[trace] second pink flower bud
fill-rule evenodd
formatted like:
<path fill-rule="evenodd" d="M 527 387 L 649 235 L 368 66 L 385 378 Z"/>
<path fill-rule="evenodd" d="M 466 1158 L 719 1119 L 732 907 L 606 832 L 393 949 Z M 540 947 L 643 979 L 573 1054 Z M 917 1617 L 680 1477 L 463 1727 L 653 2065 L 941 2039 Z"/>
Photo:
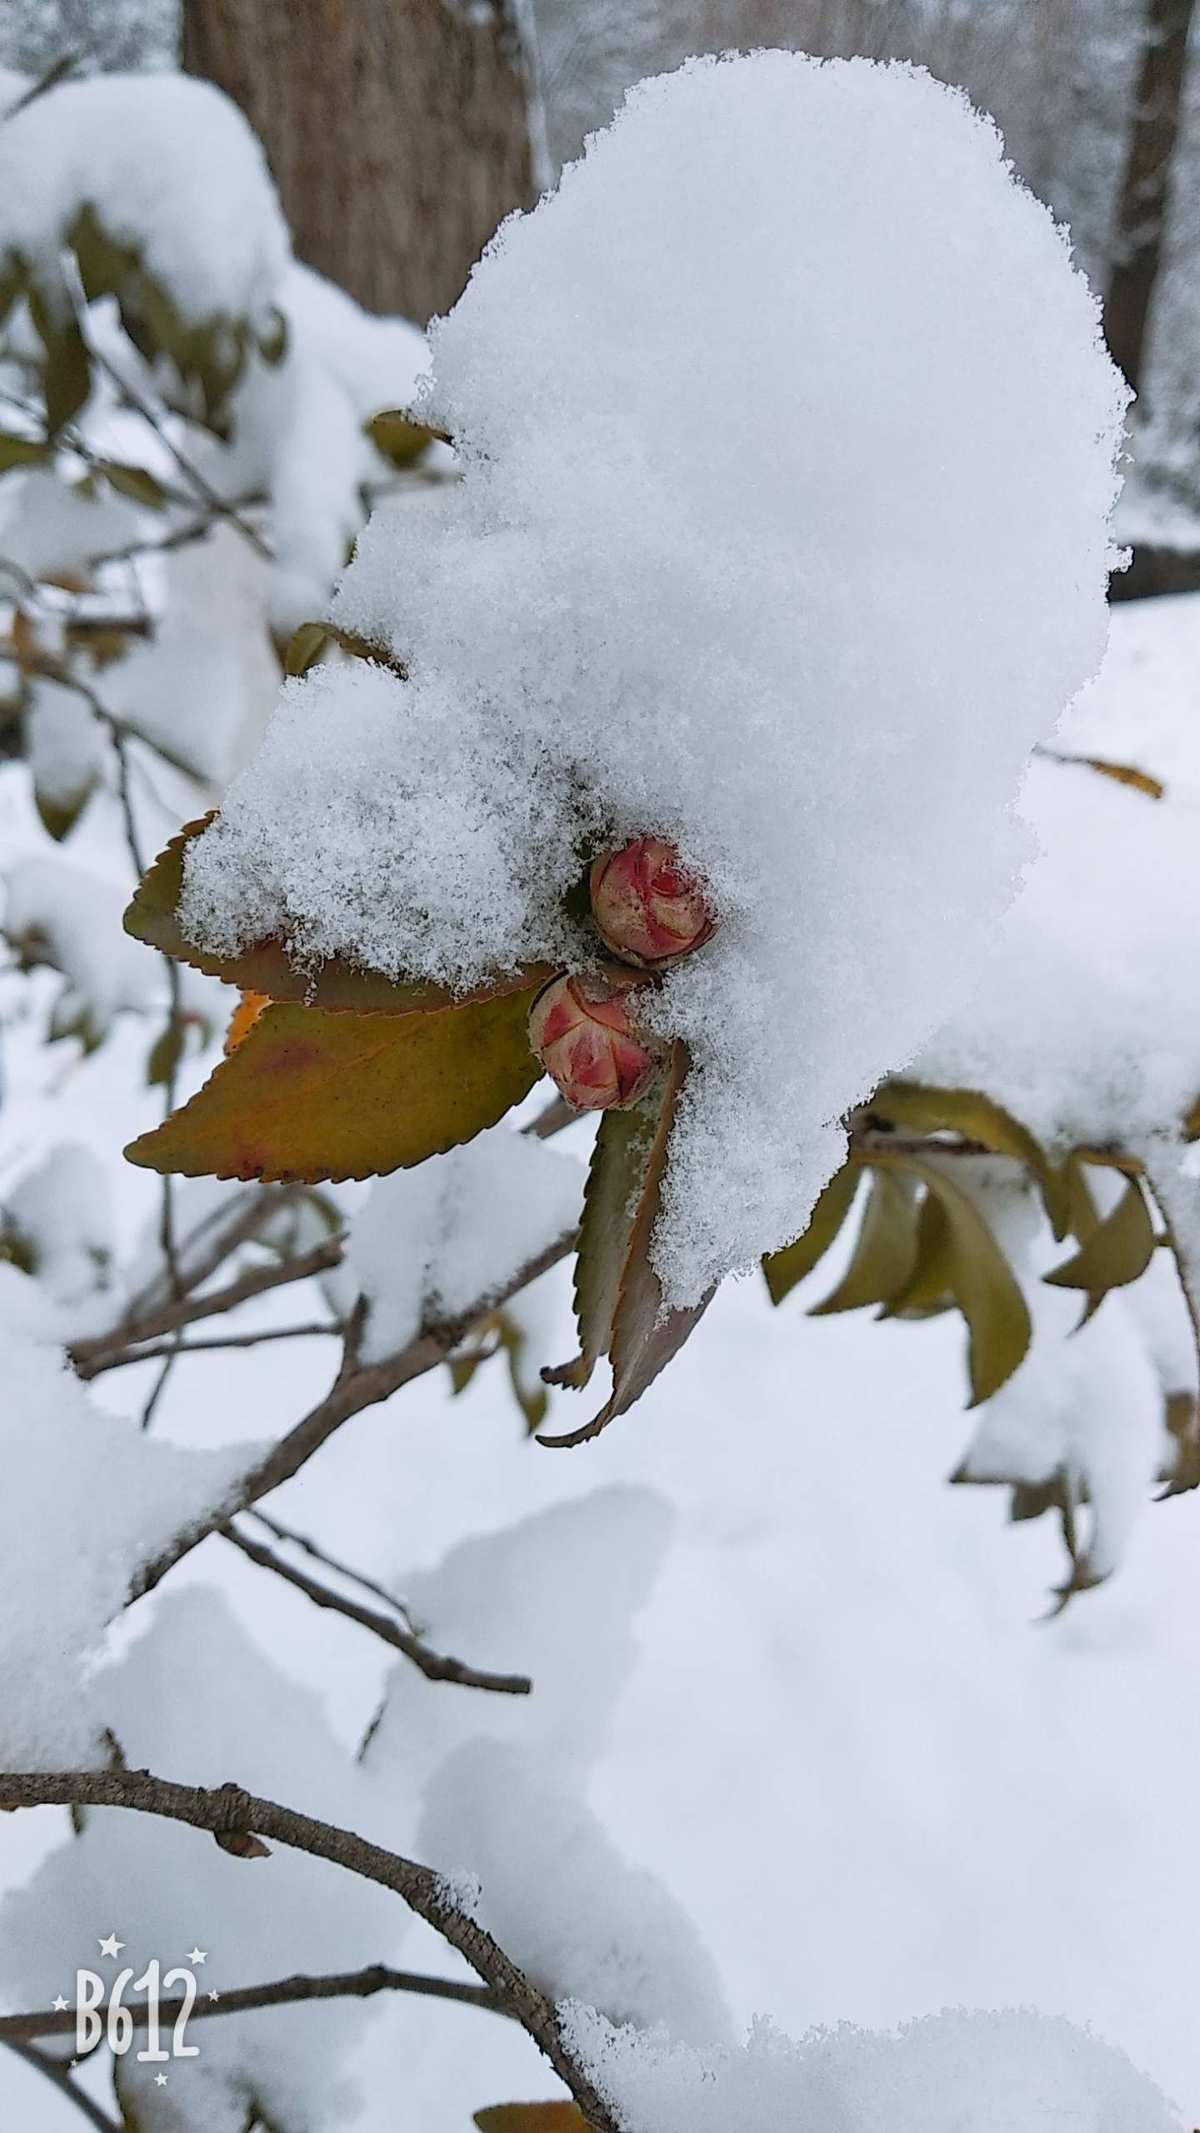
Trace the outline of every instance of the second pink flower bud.
<path fill-rule="evenodd" d="M 568 1102 L 581 1111 L 625 1108 L 637 1102 L 659 1070 L 663 1056 L 655 1041 L 638 1032 L 631 1018 L 628 996 L 638 981 L 616 975 L 602 977 L 562 976 L 551 981 L 537 996 L 530 1011 L 529 1036 L 531 1047 Z"/>
<path fill-rule="evenodd" d="M 676 845 L 656 837 L 642 837 L 596 859 L 590 871 L 590 892 L 593 920 L 605 943 L 620 959 L 643 967 L 663 967 L 694 951 L 710 938 L 717 922 L 702 885 L 683 866 Z"/>

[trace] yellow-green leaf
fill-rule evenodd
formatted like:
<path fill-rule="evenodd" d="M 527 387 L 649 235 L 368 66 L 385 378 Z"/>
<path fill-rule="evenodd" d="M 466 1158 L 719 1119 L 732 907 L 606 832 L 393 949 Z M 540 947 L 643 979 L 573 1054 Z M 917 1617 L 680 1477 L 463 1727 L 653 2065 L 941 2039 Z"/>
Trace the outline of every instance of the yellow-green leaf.
<path fill-rule="evenodd" d="M 365 426 L 367 435 L 380 453 L 398 468 L 410 465 L 427 449 L 435 434 L 430 428 L 413 421 L 410 416 L 399 410 L 384 410 L 372 417 Z"/>
<path fill-rule="evenodd" d="M 872 1174 L 862 1221 L 849 1265 L 833 1293 L 811 1309 L 811 1315 L 826 1315 L 887 1302 L 909 1282 L 915 1264 L 917 1247 L 917 1195 L 908 1179 L 895 1175 L 891 1169 L 875 1169 Z"/>
<path fill-rule="evenodd" d="M 1133 1283 L 1147 1270 L 1157 1242 L 1146 1197 L 1137 1179 L 1128 1178 L 1117 1204 L 1094 1228 L 1075 1254 L 1043 1278 L 1051 1285 L 1084 1291 L 1096 1298 L 1112 1288 Z"/>
<path fill-rule="evenodd" d="M 940 1199 L 933 1193 L 925 1192 L 918 1213 L 915 1263 L 909 1281 L 881 1308 L 880 1316 L 921 1319 L 934 1315 L 953 1304 L 953 1235 Z"/>
<path fill-rule="evenodd" d="M 1066 1180 L 1062 1170 L 1052 1162 L 1034 1135 L 997 1102 L 983 1092 L 961 1088 L 946 1088 L 897 1080 L 884 1083 L 871 1100 L 869 1112 L 895 1127 L 920 1135 L 951 1131 L 991 1152 L 1006 1155 L 1029 1169 L 1038 1182 L 1056 1238 L 1066 1235 L 1067 1209 Z"/>
<path fill-rule="evenodd" d="M 496 2106 L 474 2113 L 474 2123 L 481 2133 L 587 2133 L 587 2124 L 577 2106 L 566 2100 Z"/>
<path fill-rule="evenodd" d="M 0 435 L 0 473 L 16 468 L 22 468 L 45 463 L 51 452 L 51 448 L 45 440 L 4 433 Z"/>
<path fill-rule="evenodd" d="M 816 1266 L 839 1234 L 854 1201 L 861 1175 L 859 1167 L 848 1160 L 833 1176 L 818 1197 L 806 1228 L 792 1243 L 762 1259 L 763 1271 L 772 1302 L 778 1306 L 798 1283 Z"/>
<path fill-rule="evenodd" d="M 968 1361 L 972 1407 L 991 1397 L 1015 1371 L 1027 1352 L 1032 1333 L 1030 1314 L 1021 1288 L 975 1202 L 935 1164 L 908 1155 L 876 1154 L 872 1159 L 910 1174 L 939 1200 L 950 1234 L 949 1267 L 953 1296 L 967 1324 L 969 1336 Z"/>
<path fill-rule="evenodd" d="M 528 991 L 421 1013 L 384 1015 L 334 1013 L 290 1004 L 271 1004 L 196 1096 L 162 1125 L 134 1141 L 125 1152 L 132 1162 L 165 1173 L 288 1182 L 357 1179 L 411 1166 L 472 1138 L 499 1119 L 531 1089 L 541 1070 L 527 1046 Z"/>
<path fill-rule="evenodd" d="M 333 1012 L 405 1015 L 512 992 L 525 992 L 552 976 L 551 966 L 535 966 L 497 975 L 458 996 L 445 987 L 420 980 L 396 980 L 335 957 L 315 967 L 293 964 L 284 942 L 274 936 L 254 944 L 237 955 L 221 956 L 202 950 L 184 934 L 178 918 L 187 848 L 217 817 L 212 813 L 187 825 L 167 846 L 145 875 L 124 915 L 126 932 L 175 959 L 223 980 L 242 991 L 260 993 L 275 1001 L 291 1001 Z"/>
<path fill-rule="evenodd" d="M 168 499 L 161 483 L 150 471 L 141 466 L 109 460 L 99 461 L 99 469 L 113 489 L 131 501 L 155 509 L 164 509 Z"/>

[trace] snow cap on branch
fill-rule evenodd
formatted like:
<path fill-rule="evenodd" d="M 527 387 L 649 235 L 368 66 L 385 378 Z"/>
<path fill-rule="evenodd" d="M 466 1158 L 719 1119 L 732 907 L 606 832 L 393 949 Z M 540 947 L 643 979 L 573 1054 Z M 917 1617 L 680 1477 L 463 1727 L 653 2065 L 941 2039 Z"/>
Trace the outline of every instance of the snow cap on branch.
<path fill-rule="evenodd" d="M 699 63 L 642 85 L 547 201 L 503 226 L 452 315 L 434 328 L 426 415 L 455 434 L 465 474 L 458 489 L 377 514 L 335 602 L 341 625 L 394 651 L 410 671 L 324 669 L 290 687 L 262 751 L 190 858 L 183 917 L 197 939 L 226 952 L 275 927 L 301 952 L 464 983 L 495 967 L 557 956 L 578 970 L 597 946 L 563 911 L 584 863 L 632 838 L 668 839 L 707 890 L 719 930 L 665 978 L 655 1006 L 659 1033 L 687 1040 L 695 1066 L 675 1130 L 655 1251 L 668 1302 L 695 1300 L 713 1279 L 794 1236 L 839 1152 L 837 1120 L 959 1004 L 1030 843 L 1011 807 L 1027 754 L 1096 666 L 1103 648 L 1115 458 L 1127 393 L 1100 343 L 1097 306 L 1049 215 L 1012 177 L 994 126 L 921 71 L 771 52 Z"/>

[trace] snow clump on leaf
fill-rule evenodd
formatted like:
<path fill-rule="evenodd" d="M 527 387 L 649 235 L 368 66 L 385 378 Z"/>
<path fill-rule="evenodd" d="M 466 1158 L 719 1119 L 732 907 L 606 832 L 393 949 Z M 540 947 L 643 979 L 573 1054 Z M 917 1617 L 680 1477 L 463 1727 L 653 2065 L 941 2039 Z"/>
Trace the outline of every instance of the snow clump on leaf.
<path fill-rule="evenodd" d="M 843 1145 L 837 1121 L 960 1004 L 1031 842 L 1011 810 L 1027 755 L 1100 662 L 1124 385 L 1101 346 L 1096 303 L 1047 211 L 1013 179 L 997 130 L 958 94 L 911 68 L 766 52 L 699 63 L 643 84 L 537 209 L 505 223 L 452 314 L 436 324 L 422 417 L 454 434 L 462 484 L 376 513 L 335 600 L 336 621 L 406 667 L 323 669 L 290 685 L 262 750 L 190 857 L 182 917 L 197 941 L 226 954 L 275 929 L 300 953 L 466 985 L 491 969 L 544 960 L 594 966 L 600 942 L 566 899 L 596 855 L 642 836 L 670 841 L 710 901 L 718 930 L 658 984 L 650 1009 L 658 1034 L 685 1039 L 694 1062 L 673 1136 L 655 1256 L 668 1304 L 695 1301 L 713 1280 L 796 1235 Z"/>

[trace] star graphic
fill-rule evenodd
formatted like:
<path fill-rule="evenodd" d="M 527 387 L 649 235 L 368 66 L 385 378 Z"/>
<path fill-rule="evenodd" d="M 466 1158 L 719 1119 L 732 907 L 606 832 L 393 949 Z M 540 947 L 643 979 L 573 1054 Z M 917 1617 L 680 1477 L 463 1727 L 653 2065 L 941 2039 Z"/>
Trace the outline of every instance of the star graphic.
<path fill-rule="evenodd" d="M 206 1951 L 201 1951 L 198 1947 L 195 1947 L 189 1952 L 187 1960 L 194 1966 L 201 1965 L 205 1963 L 207 1959 Z"/>
<path fill-rule="evenodd" d="M 99 1940 L 98 1944 L 101 1955 L 115 1960 L 126 1944 L 119 1940 L 114 1933 L 104 1938 Z"/>
<path fill-rule="evenodd" d="M 53 2003 L 53 2008 L 56 2013 L 60 2013 L 68 2010 L 69 2004 L 66 1998 L 60 1994 L 55 1999 Z"/>
<path fill-rule="evenodd" d="M 219 1991 L 215 1989 L 211 1989 L 207 1996 L 210 2002 L 215 2003 L 219 2002 L 220 1996 Z"/>
<path fill-rule="evenodd" d="M 160 2073 L 155 2078 L 157 2086 L 162 2087 L 167 2085 L 168 2077 L 166 2073 Z"/>

